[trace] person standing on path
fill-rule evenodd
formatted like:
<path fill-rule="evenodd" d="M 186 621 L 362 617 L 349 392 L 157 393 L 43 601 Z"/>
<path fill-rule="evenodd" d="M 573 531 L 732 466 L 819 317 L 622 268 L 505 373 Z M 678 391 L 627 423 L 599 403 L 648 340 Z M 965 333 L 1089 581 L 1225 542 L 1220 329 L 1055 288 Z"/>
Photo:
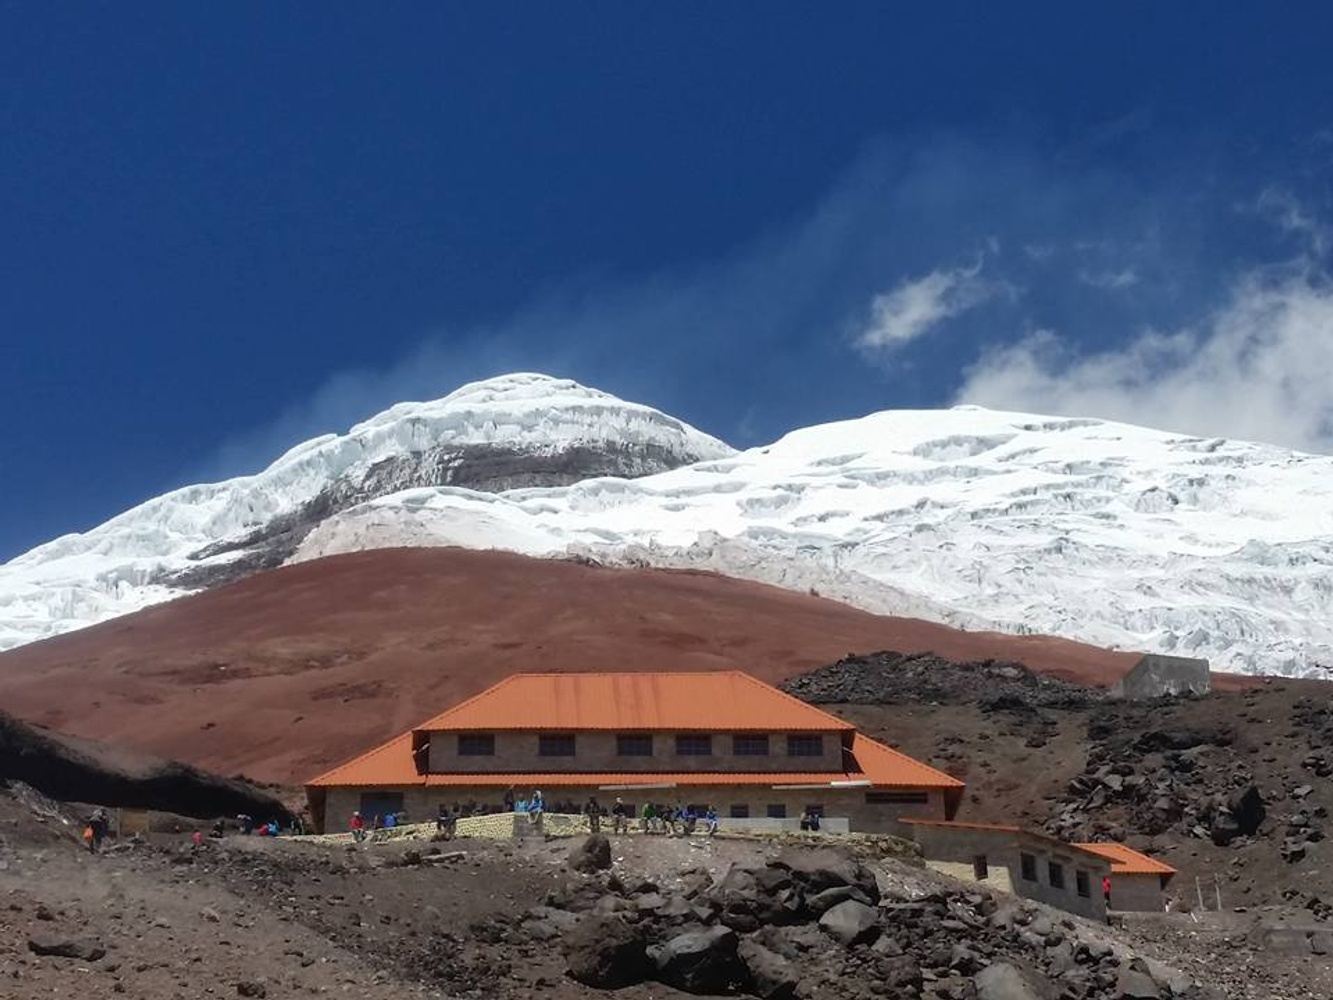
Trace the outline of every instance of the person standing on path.
<path fill-rule="evenodd" d="M 590 796 L 584 807 L 583 811 L 587 820 L 590 833 L 600 833 L 601 809 L 597 801 L 595 796 Z"/>

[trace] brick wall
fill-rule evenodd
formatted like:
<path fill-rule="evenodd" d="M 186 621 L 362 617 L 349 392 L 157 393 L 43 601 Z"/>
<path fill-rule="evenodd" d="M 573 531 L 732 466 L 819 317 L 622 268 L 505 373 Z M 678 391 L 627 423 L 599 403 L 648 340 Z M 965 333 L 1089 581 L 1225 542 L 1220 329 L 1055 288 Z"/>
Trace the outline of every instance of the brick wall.
<path fill-rule="evenodd" d="M 823 733 L 823 754 L 816 757 L 788 756 L 787 733 L 769 733 L 769 753 L 765 756 L 733 755 L 733 733 L 712 733 L 712 755 L 681 755 L 676 752 L 676 733 L 653 733 L 653 756 L 620 756 L 617 752 L 617 733 L 581 732 L 575 734 L 576 754 L 572 757 L 539 756 L 539 738 L 536 732 L 494 732 L 494 752 L 492 756 L 459 756 L 457 732 L 434 732 L 430 738 L 429 769 L 434 772 L 467 773 L 615 772 L 620 771 L 694 772 L 701 771 L 736 770 L 759 772 L 837 772 L 843 770 L 841 734 Z"/>

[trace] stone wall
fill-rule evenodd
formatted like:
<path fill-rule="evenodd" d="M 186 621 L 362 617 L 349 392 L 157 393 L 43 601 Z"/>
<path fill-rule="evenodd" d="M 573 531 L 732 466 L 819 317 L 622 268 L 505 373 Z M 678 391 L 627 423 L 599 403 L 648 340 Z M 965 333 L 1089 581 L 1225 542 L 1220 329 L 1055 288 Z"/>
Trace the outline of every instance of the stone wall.
<path fill-rule="evenodd" d="M 788 756 L 787 733 L 769 733 L 769 752 L 766 756 L 733 755 L 733 733 L 712 733 L 711 755 L 681 755 L 676 752 L 676 733 L 652 733 L 653 756 L 619 756 L 616 732 L 579 732 L 575 734 L 575 756 L 540 756 L 538 732 L 493 732 L 494 754 L 486 756 L 459 756 L 457 732 L 435 732 L 430 735 L 429 770 L 438 773 L 482 774 L 487 773 L 643 772 L 682 773 L 728 770 L 756 772 L 797 772 L 826 773 L 843 771 L 843 758 L 841 734 L 823 733 L 822 756 Z"/>

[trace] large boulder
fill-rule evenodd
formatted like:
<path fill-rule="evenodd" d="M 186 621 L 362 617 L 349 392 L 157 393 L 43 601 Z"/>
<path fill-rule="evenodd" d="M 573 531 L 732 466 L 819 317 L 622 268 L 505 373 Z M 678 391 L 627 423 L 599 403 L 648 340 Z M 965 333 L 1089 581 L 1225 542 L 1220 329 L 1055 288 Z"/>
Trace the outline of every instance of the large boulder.
<path fill-rule="evenodd" d="M 762 926 L 788 922 L 799 912 L 803 904 L 803 897 L 786 870 L 733 865 L 717 880 L 706 897 L 718 911 L 718 920 L 741 933 L 753 931 Z"/>
<path fill-rule="evenodd" d="M 764 1000 L 787 1000 L 794 997 L 799 979 L 795 966 L 787 959 L 753 940 L 746 939 L 738 944 L 738 955 L 748 974 L 750 992 Z"/>
<path fill-rule="evenodd" d="M 1252 836 L 1257 832 L 1266 815 L 1266 810 L 1262 795 L 1255 785 L 1251 784 L 1234 792 L 1229 797 L 1227 803 L 1228 810 L 1235 819 L 1241 835 Z"/>
<path fill-rule="evenodd" d="M 978 1000 L 1040 1000 L 1040 996 L 1018 969 L 1008 963 L 998 962 L 985 967 L 973 978 Z"/>
<path fill-rule="evenodd" d="M 651 970 L 642 929 L 617 916 L 589 914 L 564 935 L 563 948 L 569 975 L 583 984 L 600 988 L 616 988 L 640 983 L 649 977 Z"/>
<path fill-rule="evenodd" d="M 589 874 L 611 868 L 611 849 L 609 840 L 603 834 L 591 834 L 577 847 L 572 850 L 569 857 L 569 865 L 573 870 Z"/>
<path fill-rule="evenodd" d="M 819 920 L 819 927 L 845 946 L 849 946 L 871 940 L 878 934 L 877 914 L 875 909 L 858 901 L 849 899 L 832 907 L 824 913 Z"/>
<path fill-rule="evenodd" d="M 68 937 L 56 935 L 35 934 L 28 938 L 28 948 L 33 954 L 41 956 L 51 956 L 76 959 L 84 961 L 95 961 L 106 955 L 106 950 L 99 941 L 89 938 Z"/>
<path fill-rule="evenodd" d="M 1213 811 L 1208 829 L 1209 837 L 1216 846 L 1227 846 L 1240 835 L 1240 827 L 1239 823 L 1233 814 L 1225 808 L 1220 808 Z"/>
<path fill-rule="evenodd" d="M 789 871 L 793 879 L 803 887 L 807 894 L 813 895 L 828 889 L 844 886 L 855 886 L 873 903 L 879 901 L 880 893 L 874 874 L 861 863 L 839 851 L 827 848 L 816 849 L 786 848 L 774 859 L 773 866 Z"/>
<path fill-rule="evenodd" d="M 824 890 L 809 897 L 805 900 L 806 906 L 810 913 L 817 918 L 833 906 L 852 898 L 869 906 L 876 902 L 854 885 L 843 885 Z"/>
<path fill-rule="evenodd" d="M 724 926 L 713 926 L 684 932 L 671 938 L 654 951 L 653 957 L 657 979 L 686 992 L 698 994 L 714 994 L 727 992 L 746 980 L 746 972 L 738 954 L 738 938 L 734 930 Z"/>

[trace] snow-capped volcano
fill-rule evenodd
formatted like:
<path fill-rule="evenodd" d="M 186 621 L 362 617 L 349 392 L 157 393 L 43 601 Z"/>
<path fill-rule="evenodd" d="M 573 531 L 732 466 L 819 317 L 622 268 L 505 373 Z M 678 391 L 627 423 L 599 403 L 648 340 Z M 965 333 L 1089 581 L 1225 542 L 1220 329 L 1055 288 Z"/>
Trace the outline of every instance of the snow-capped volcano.
<path fill-rule="evenodd" d="M 569 382 L 535 375 L 513 375 L 469 385 L 436 402 L 400 404 L 342 434 L 307 441 L 255 476 L 175 491 L 127 512 L 88 533 L 59 538 L 0 567 L 0 649 L 62 632 L 281 562 L 385 546 L 456 545 L 548 556 L 588 555 L 610 563 L 703 568 L 823 594 L 873 611 L 913 615 L 966 627 L 1056 634 L 1112 647 L 1210 657 L 1218 670 L 1301 674 L 1333 664 L 1333 460 L 1263 445 L 1174 434 L 1099 420 L 1054 418 L 965 407 L 938 411 L 891 411 L 796 431 L 769 446 L 739 452 L 669 416 Z"/>
<path fill-rule="evenodd" d="M 537 374 L 513 374 L 467 385 L 436 401 L 400 403 L 338 435 L 330 434 L 299 444 L 256 475 L 176 490 L 140 505 L 87 532 L 59 537 L 0 566 L 0 649 L 58 634 L 284 562 L 309 530 L 325 518 L 355 504 L 410 487 L 448 485 L 483 491 L 574 483 L 591 475 L 642 476 L 696 461 L 731 456 L 731 447 L 661 412 L 570 381 Z"/>
<path fill-rule="evenodd" d="M 448 544 L 495 547 L 538 555 L 584 553 L 611 562 L 700 567 L 820 593 L 878 612 L 916 615 L 966 627 L 1055 634 L 1110 647 L 1208 657 L 1218 670 L 1306 674 L 1333 662 L 1333 460 L 1262 445 L 1173 434 L 1099 420 L 1054 418 L 960 406 L 946 411 L 892 411 L 793 432 L 771 445 L 636 480 L 596 479 L 557 489 L 522 489 L 489 496 L 451 488 L 409 490 L 362 505 L 322 523 L 302 544 L 297 559 L 377 546 Z"/>

